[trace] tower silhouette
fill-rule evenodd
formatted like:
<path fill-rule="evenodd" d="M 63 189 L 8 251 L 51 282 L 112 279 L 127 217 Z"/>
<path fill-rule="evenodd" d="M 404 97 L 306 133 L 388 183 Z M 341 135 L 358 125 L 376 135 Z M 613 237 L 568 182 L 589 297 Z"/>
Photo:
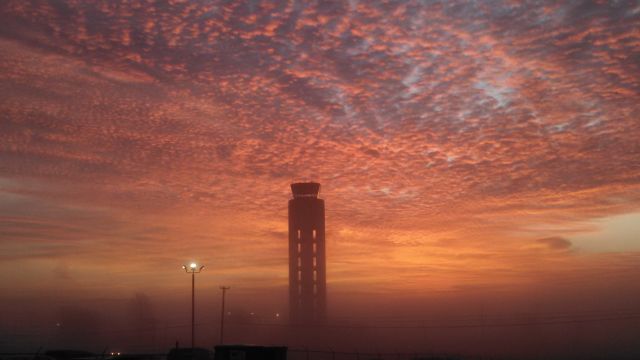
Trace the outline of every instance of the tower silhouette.
<path fill-rule="evenodd" d="M 326 315 L 326 276 L 324 200 L 318 198 L 320 184 L 312 182 L 291 184 L 293 199 L 289 200 L 288 210 L 289 228 L 289 299 L 290 321 L 294 323 L 312 323 L 325 321 Z"/>

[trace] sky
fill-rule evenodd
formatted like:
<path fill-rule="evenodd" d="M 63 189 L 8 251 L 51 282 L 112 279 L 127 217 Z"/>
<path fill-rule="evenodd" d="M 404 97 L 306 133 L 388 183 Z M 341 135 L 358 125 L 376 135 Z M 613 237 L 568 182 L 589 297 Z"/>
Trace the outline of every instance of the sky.
<path fill-rule="evenodd" d="M 269 311 L 285 311 L 287 278 L 287 206 L 292 181 L 318 181 L 326 204 L 327 270 L 330 313 L 336 316 L 351 310 L 389 309 L 390 302 L 404 300 L 410 310 L 435 301 L 443 308 L 469 309 L 464 299 L 486 299 L 482 308 L 537 310 L 541 313 L 583 311 L 640 311 L 640 76 L 640 3 L 633 1 L 535 2 L 503 1 L 134 1 L 6 1 L 0 7 L 0 303 L 14 313 L 0 318 L 0 331 L 9 334 L 35 311 L 50 311 L 78 302 L 95 311 L 98 301 L 130 301 L 148 296 L 182 307 L 180 292 L 188 293 L 189 280 L 180 265 L 193 261 L 207 265 L 197 283 L 211 303 L 218 300 L 220 284 L 231 286 L 238 303 L 249 309 L 261 295 Z M 503 308 L 495 298 L 509 299 Z"/>

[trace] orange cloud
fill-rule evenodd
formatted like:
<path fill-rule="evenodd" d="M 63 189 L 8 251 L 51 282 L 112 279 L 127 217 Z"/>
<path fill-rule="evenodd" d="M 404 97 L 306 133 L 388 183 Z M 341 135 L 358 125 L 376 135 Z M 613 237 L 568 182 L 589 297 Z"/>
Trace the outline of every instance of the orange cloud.
<path fill-rule="evenodd" d="M 477 285 L 512 286 L 571 271 L 587 278 L 590 262 L 618 261 L 617 257 L 585 255 L 567 240 L 573 233 L 590 231 L 593 219 L 637 211 L 640 206 L 640 184 L 637 62 L 639 34 L 634 27 L 639 13 L 605 5 L 588 10 L 568 5 L 561 9 L 533 9 L 520 3 L 508 6 L 357 3 L 250 6 L 241 3 L 201 6 L 192 2 L 93 4 L 9 1 L 2 6 L 0 73 L 2 92 L 0 137 L 0 217 L 3 227 L 0 239 L 6 268 L 23 259 L 43 263 L 51 274 L 63 274 L 61 264 L 78 260 L 89 273 L 110 273 L 95 280 L 105 286 L 115 278 L 132 287 L 140 283 L 122 279 L 134 272 L 155 280 L 152 269 L 169 268 L 193 257 L 215 264 L 219 275 L 248 286 L 283 286 L 286 282 L 286 205 L 290 181 L 308 179 L 320 181 L 326 199 L 330 281 L 338 288 L 389 289 L 400 279 L 406 289 L 417 292 Z M 632 266 L 632 253 L 619 267 Z"/>

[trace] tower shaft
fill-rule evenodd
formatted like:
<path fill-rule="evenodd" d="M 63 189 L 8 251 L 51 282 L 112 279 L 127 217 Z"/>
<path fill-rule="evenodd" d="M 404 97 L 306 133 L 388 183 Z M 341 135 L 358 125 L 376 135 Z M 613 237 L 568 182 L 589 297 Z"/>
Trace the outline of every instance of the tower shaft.
<path fill-rule="evenodd" d="M 316 183 L 299 183 L 291 185 L 294 197 L 289 202 L 289 297 L 290 319 L 293 323 L 315 323 L 324 321 L 326 316 L 326 269 L 324 200 L 316 198 L 320 185 Z"/>

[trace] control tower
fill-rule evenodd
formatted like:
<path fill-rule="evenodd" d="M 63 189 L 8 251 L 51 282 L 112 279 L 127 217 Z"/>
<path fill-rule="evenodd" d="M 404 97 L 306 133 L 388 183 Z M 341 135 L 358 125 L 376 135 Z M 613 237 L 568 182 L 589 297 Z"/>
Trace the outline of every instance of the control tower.
<path fill-rule="evenodd" d="M 326 317 L 326 269 L 324 200 L 318 198 L 320 184 L 312 182 L 290 184 L 294 199 L 289 200 L 288 207 L 289 231 L 289 298 L 290 322 L 296 324 L 305 324 L 323 322 Z"/>

